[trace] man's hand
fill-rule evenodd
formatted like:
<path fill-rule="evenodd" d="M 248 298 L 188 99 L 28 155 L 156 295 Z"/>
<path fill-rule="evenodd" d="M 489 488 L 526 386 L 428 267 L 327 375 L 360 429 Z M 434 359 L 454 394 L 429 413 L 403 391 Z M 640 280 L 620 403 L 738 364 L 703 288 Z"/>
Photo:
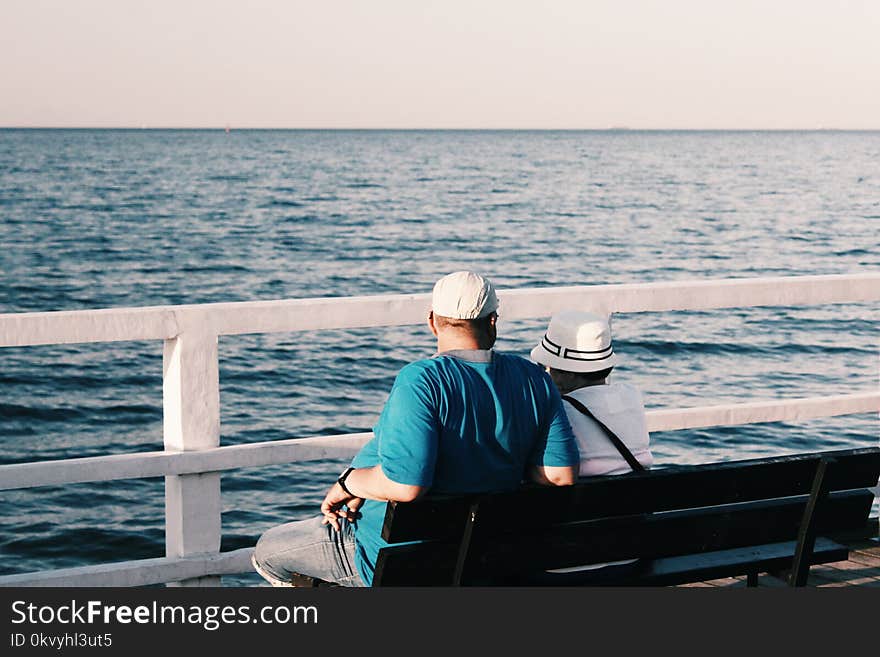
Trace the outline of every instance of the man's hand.
<path fill-rule="evenodd" d="M 324 516 L 321 524 L 331 524 L 336 531 L 340 531 L 339 519 L 344 518 L 351 521 L 359 517 L 358 510 L 364 502 L 363 498 L 353 496 L 346 492 L 337 481 L 328 491 L 321 505 L 321 510 Z"/>
<path fill-rule="evenodd" d="M 339 517 L 352 521 L 359 517 L 358 510 L 366 499 L 382 501 L 391 501 L 410 502 L 416 499 L 426 491 L 427 487 L 397 483 L 386 477 L 380 465 L 371 467 L 355 469 L 350 472 L 346 480 L 346 487 L 364 496 L 360 497 L 350 494 L 337 482 L 329 490 L 321 506 L 324 524 L 330 524 L 339 532 Z"/>

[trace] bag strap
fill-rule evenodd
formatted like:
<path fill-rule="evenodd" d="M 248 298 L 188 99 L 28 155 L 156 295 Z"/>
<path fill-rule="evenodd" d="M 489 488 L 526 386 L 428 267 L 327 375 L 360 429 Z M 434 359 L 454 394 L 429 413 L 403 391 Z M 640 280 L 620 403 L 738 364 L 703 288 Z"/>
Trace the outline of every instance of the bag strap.
<path fill-rule="evenodd" d="M 643 472 L 645 469 L 619 437 L 608 427 L 602 422 L 582 403 L 578 400 L 568 395 L 563 395 L 562 398 L 568 402 L 580 412 L 593 420 L 603 430 L 624 459 L 635 472 Z"/>

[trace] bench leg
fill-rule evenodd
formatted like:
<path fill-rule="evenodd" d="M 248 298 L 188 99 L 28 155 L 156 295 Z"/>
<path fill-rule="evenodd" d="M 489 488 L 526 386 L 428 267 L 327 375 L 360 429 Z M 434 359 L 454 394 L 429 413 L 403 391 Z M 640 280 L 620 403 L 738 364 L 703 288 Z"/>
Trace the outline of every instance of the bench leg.
<path fill-rule="evenodd" d="M 747 587 L 758 587 L 758 571 L 754 571 L 747 574 Z"/>
<path fill-rule="evenodd" d="M 475 502 L 470 507 L 463 534 L 459 547 L 457 561 L 453 577 L 452 586 L 457 587 L 461 586 L 462 580 L 466 577 L 469 559 L 471 555 L 471 546 L 474 535 L 475 527 L 479 510 L 479 502 Z"/>
<path fill-rule="evenodd" d="M 799 531 L 797 545 L 792 565 L 789 581 L 790 586 L 805 587 L 809 573 L 811 557 L 816 537 L 816 513 L 818 509 L 828 496 L 828 481 L 826 475 L 827 470 L 837 462 L 834 458 L 823 457 L 819 463 L 815 474 L 810 496 L 805 508 Z"/>

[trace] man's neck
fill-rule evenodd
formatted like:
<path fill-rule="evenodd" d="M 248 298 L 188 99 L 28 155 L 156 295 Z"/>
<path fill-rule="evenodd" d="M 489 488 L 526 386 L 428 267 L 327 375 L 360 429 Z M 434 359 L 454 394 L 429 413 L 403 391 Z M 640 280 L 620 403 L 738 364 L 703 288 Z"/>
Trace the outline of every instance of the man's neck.
<path fill-rule="evenodd" d="M 446 335 L 442 334 L 438 336 L 437 345 L 437 352 L 442 353 L 447 351 L 462 350 L 477 350 L 484 349 L 475 338 L 471 336 L 457 335 Z"/>

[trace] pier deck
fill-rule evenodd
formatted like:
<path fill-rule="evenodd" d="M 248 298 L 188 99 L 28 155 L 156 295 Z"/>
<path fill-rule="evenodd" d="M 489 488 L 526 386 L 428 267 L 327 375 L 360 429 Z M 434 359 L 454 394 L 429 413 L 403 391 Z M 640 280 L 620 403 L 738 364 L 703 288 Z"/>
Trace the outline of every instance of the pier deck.
<path fill-rule="evenodd" d="M 826 588 L 848 586 L 871 587 L 880 588 L 880 538 L 860 539 L 845 542 L 851 549 L 849 560 L 839 562 L 817 565 L 811 568 L 807 586 Z M 744 576 L 718 579 L 682 585 L 684 587 L 746 587 L 746 580 Z M 763 573 L 758 577 L 759 587 L 786 587 L 789 585 L 778 577 Z"/>

